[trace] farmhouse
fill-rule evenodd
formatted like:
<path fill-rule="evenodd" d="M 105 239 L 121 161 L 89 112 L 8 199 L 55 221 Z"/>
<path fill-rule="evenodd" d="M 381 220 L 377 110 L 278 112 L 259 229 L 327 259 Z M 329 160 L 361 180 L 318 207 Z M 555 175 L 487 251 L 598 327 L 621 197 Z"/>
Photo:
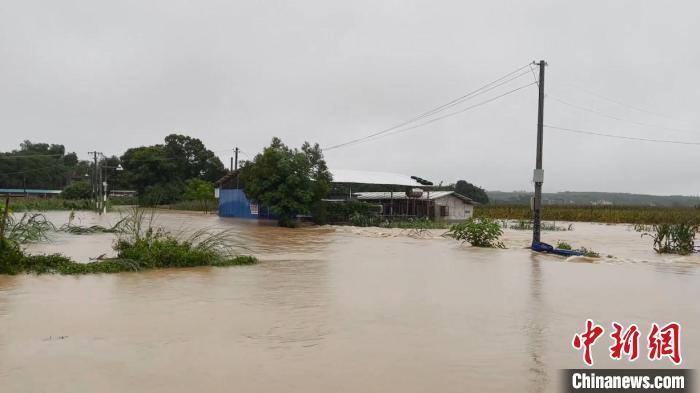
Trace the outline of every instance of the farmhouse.
<path fill-rule="evenodd" d="M 452 221 L 463 220 L 472 216 L 475 203 L 469 198 L 452 191 L 431 191 L 432 183 L 419 177 L 385 172 L 346 170 L 332 170 L 333 184 L 331 193 L 326 201 L 330 203 L 341 203 L 348 200 L 357 200 L 377 205 L 377 213 L 387 218 L 427 218 L 444 221 Z M 227 217 L 273 219 L 277 218 L 267 208 L 249 200 L 244 193 L 244 185 L 240 180 L 238 171 L 233 171 L 217 181 L 215 194 L 219 201 L 219 216 Z"/>

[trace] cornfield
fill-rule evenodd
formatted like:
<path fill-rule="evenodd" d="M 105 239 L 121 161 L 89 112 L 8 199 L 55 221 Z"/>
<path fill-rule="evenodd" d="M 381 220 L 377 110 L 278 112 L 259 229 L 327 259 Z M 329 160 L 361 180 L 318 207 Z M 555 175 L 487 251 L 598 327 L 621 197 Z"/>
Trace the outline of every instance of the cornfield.
<path fill-rule="evenodd" d="M 609 223 L 619 223 L 642 224 L 650 225 L 664 223 L 676 224 L 681 223 L 700 223 L 700 208 L 685 208 L 681 207 L 675 208 L 636 206 L 575 206 L 547 205 L 542 207 L 542 219 L 549 221 L 575 221 Z M 475 217 L 490 217 L 496 219 L 528 220 L 532 218 L 532 213 L 528 205 L 482 205 L 475 208 Z"/>

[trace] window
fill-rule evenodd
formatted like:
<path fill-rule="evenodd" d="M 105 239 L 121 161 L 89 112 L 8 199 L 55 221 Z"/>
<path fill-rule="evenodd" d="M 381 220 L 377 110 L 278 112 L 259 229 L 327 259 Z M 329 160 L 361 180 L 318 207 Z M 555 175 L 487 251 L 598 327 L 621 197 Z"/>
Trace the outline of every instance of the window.
<path fill-rule="evenodd" d="M 440 206 L 440 216 L 443 217 L 449 216 L 449 206 Z"/>

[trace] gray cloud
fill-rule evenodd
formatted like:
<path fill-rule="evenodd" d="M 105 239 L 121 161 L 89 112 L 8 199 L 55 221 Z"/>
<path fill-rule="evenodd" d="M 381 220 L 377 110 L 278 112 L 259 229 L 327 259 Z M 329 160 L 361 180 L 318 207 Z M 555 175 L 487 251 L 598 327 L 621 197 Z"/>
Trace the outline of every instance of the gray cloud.
<path fill-rule="evenodd" d="M 84 157 L 90 149 L 118 155 L 130 146 L 156 143 L 173 130 L 199 137 L 228 163 L 228 149 L 238 146 L 251 155 L 277 135 L 292 146 L 307 140 L 328 146 L 392 126 L 475 88 L 533 60 L 547 59 L 547 93 L 586 107 L 634 121 L 688 130 L 684 132 L 640 126 L 594 115 L 548 100 L 545 111 L 545 123 L 622 135 L 700 141 L 700 76 L 700 28 L 695 20 L 700 7 L 696 2 L 587 1 L 449 2 L 421 1 L 337 1 L 261 2 L 175 1 L 129 2 L 26 1 L 0 3 L 0 126 L 3 130 L 0 149 L 14 149 L 23 139 L 63 143 Z M 534 157 L 537 91 L 534 86 L 483 107 L 398 135 L 326 153 L 332 167 L 400 172 L 448 182 L 464 178 L 490 189 L 529 189 Z M 700 146 L 661 145 L 571 134 L 547 129 L 545 139 L 545 191 L 582 190 L 699 194 Z M 631 110 L 582 92 L 578 87 L 636 106 L 663 113 L 672 119 Z"/>

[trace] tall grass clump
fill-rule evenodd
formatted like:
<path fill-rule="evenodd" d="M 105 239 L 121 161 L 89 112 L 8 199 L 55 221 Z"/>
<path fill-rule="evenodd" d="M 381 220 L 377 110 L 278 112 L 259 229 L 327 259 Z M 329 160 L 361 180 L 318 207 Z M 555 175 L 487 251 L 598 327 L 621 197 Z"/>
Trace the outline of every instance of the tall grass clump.
<path fill-rule="evenodd" d="M 149 268 L 205 266 L 221 266 L 251 264 L 256 262 L 255 257 L 236 255 L 235 250 L 244 248 L 233 240 L 230 231 L 211 232 L 205 229 L 199 230 L 188 236 L 176 236 L 160 227 L 154 226 L 154 213 L 147 214 L 144 209 L 133 209 L 131 214 L 122 220 L 117 240 L 114 246 L 118 258 L 122 259 L 139 261 Z"/>
<path fill-rule="evenodd" d="M 484 217 L 479 218 L 471 218 L 461 223 L 452 225 L 444 235 L 464 242 L 468 242 L 473 246 L 477 247 L 498 248 L 505 248 L 505 246 L 499 239 L 503 233 L 501 227 L 498 222 L 490 218 Z"/>
<path fill-rule="evenodd" d="M 18 219 L 13 215 L 8 215 L 4 224 L 5 228 L 4 232 L 5 238 L 12 242 L 19 244 L 24 244 L 47 239 L 47 234 L 55 229 L 54 225 L 42 214 L 38 213 L 24 213 Z"/>
<path fill-rule="evenodd" d="M 685 255 L 695 252 L 695 238 L 700 226 L 697 224 L 686 222 L 687 223 L 669 224 L 664 224 L 652 225 L 650 229 L 640 226 L 634 226 L 637 230 L 643 232 L 641 236 L 648 236 L 652 238 L 654 243 L 653 249 L 658 253 L 667 253 Z"/>

